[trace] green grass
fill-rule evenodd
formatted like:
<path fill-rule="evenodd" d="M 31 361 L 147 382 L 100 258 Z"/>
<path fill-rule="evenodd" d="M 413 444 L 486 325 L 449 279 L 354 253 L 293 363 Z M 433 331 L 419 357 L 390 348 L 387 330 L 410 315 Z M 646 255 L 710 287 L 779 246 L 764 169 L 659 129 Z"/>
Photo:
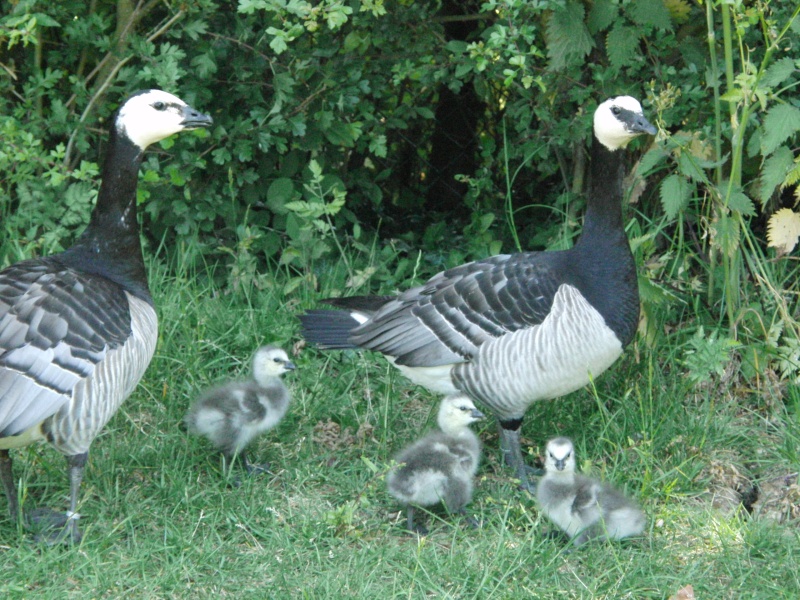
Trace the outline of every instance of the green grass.
<path fill-rule="evenodd" d="M 386 492 L 383 476 L 394 453 L 434 422 L 437 398 L 408 383 L 375 354 L 325 353 L 302 347 L 295 358 L 299 369 L 285 378 L 295 397 L 287 418 L 251 448 L 252 459 L 271 461 L 274 476 L 247 477 L 240 488 L 229 487 L 205 441 L 188 436 L 179 425 L 190 402 L 207 384 L 246 373 L 251 352 L 261 343 L 276 342 L 289 349 L 299 340 L 296 314 L 304 303 L 283 297 L 278 286 L 243 295 L 226 294 L 203 275 L 171 277 L 159 266 L 151 278 L 161 317 L 161 340 L 145 379 L 94 444 L 82 491 L 83 543 L 74 547 L 40 547 L 4 516 L 0 517 L 0 598 L 396 598 L 666 598 L 691 583 L 698 598 L 795 598 L 800 587 L 798 527 L 714 505 L 709 492 L 718 491 L 733 472 L 750 481 L 798 473 L 798 392 L 789 390 L 786 402 L 721 384 L 690 388 L 671 348 L 634 347 L 591 388 L 530 409 L 522 434 L 534 460 L 550 437 L 567 434 L 575 440 L 583 466 L 623 487 L 641 501 L 650 519 L 646 537 L 619 543 L 593 543 L 571 553 L 540 516 L 532 499 L 518 492 L 499 460 L 494 423 L 488 420 L 478 430 L 486 446 L 471 512 L 482 525 L 472 530 L 460 520 L 430 518 L 431 535 L 423 539 L 405 533 L 399 508 Z M 63 458 L 43 444 L 14 453 L 26 506 L 66 506 L 67 486 Z M 789 511 L 798 497 L 789 495 L 783 502 Z"/>

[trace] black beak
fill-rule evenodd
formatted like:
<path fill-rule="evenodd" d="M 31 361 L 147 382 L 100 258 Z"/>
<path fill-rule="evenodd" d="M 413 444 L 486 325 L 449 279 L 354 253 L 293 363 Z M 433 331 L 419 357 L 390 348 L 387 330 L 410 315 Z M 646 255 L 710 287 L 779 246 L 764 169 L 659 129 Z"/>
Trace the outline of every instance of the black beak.
<path fill-rule="evenodd" d="M 643 115 L 635 115 L 630 124 L 630 128 L 631 132 L 640 133 L 646 133 L 652 135 L 657 135 L 657 128 L 652 125 Z"/>
<path fill-rule="evenodd" d="M 185 129 L 204 128 L 210 127 L 213 123 L 213 120 L 211 116 L 202 113 L 187 105 L 183 108 L 183 115 L 184 119 L 182 123 Z"/>
<path fill-rule="evenodd" d="M 296 365 L 291 361 L 286 361 L 284 364 L 284 368 L 290 371 L 296 369 Z"/>

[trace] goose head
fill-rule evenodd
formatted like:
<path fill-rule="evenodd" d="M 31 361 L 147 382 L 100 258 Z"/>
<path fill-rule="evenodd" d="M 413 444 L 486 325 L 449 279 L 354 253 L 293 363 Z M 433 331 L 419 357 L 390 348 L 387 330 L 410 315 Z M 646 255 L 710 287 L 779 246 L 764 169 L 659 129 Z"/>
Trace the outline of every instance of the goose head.
<path fill-rule="evenodd" d="M 212 118 L 196 110 L 176 96 L 158 89 L 151 89 L 138 92 L 129 97 L 120 107 L 115 120 L 115 126 L 119 135 L 130 140 L 142 150 L 152 144 L 180 131 L 212 126 Z"/>
<path fill-rule="evenodd" d="M 278 377 L 286 372 L 294 370 L 296 366 L 293 362 L 289 360 L 288 356 L 283 349 L 273 346 L 265 346 L 258 349 L 253 358 L 253 362 L 252 366 L 254 379 L 260 382 L 266 379 Z"/>
<path fill-rule="evenodd" d="M 656 135 L 657 130 L 644 116 L 642 107 L 638 100 L 630 96 L 618 96 L 607 100 L 598 106 L 594 114 L 594 135 L 601 144 L 612 151 L 623 148 L 634 138 L 642 134 Z"/>
<path fill-rule="evenodd" d="M 545 470 L 549 473 L 556 473 L 560 472 L 569 473 L 574 473 L 576 468 L 573 444 L 570 439 L 563 437 L 559 437 L 549 441 L 546 447 L 545 466 Z"/>
<path fill-rule="evenodd" d="M 449 396 L 442 400 L 438 415 L 437 422 L 441 430 L 446 433 L 457 433 L 476 421 L 484 418 L 484 414 L 476 408 L 471 399 L 464 395 Z"/>

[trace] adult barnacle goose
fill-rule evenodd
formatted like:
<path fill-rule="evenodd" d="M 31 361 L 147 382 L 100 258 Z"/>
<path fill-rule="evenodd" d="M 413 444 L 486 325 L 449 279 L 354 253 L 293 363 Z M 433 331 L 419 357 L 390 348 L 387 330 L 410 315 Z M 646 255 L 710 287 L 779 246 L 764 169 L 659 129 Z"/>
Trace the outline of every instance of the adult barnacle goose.
<path fill-rule="evenodd" d="M 472 497 L 474 476 L 478 466 L 481 446 L 478 437 L 469 429 L 469 425 L 484 416 L 467 396 L 455 395 L 444 398 L 440 405 L 437 421 L 440 431 L 431 432 L 400 452 L 395 459 L 398 465 L 390 471 L 387 477 L 387 483 L 390 494 L 406 505 L 408 530 L 426 533 L 426 528 L 414 524 L 414 506 L 432 506 L 441 503 L 449 512 L 461 512 Z"/>
<path fill-rule="evenodd" d="M 276 426 L 286 413 L 290 400 L 290 393 L 280 378 L 282 374 L 295 369 L 294 363 L 290 361 L 285 351 L 273 346 L 263 346 L 257 350 L 252 359 L 252 381 L 230 382 L 213 388 L 202 394 L 190 409 L 185 418 L 185 422 L 190 433 L 207 437 L 216 448 L 221 451 L 230 465 L 237 455 L 249 473 L 268 470 L 268 465 L 253 465 L 246 459 L 245 448 L 256 436 Z"/>
<path fill-rule="evenodd" d="M 639 535 L 644 531 L 646 521 L 644 513 L 634 502 L 608 484 L 577 474 L 573 443 L 569 438 L 559 437 L 549 441 L 546 448 L 545 474 L 539 482 L 537 496 L 542 512 L 572 539 L 576 547 L 592 539 L 599 538 L 618 539 Z"/>
<path fill-rule="evenodd" d="M 157 338 L 157 318 L 147 281 L 136 215 L 136 188 L 143 151 L 150 145 L 182 130 L 211 126 L 212 120 L 173 95 L 159 90 L 146 90 L 128 97 L 115 116 L 102 172 L 102 181 L 89 225 L 71 248 L 59 254 L 20 262 L 0 271 L 0 473 L 12 520 L 19 518 L 19 505 L 9 449 L 25 446 L 38 440 L 46 440 L 67 458 L 71 500 L 66 514 L 39 508 L 27 517 L 45 530 L 48 541 L 80 541 L 81 535 L 77 522 L 78 494 L 91 443 L 140 380 L 153 355 Z"/>
<path fill-rule="evenodd" d="M 306 340 L 328 349 L 363 348 L 381 352 L 413 382 L 445 394 L 464 393 L 490 409 L 499 420 L 502 452 L 525 488 L 533 492 L 520 447 L 519 432 L 526 409 L 536 401 L 554 398 L 579 389 L 610 366 L 634 336 L 638 321 L 639 303 L 635 265 L 624 230 L 621 210 L 624 146 L 637 135 L 657 132 L 644 116 L 639 101 L 623 95 L 601 103 L 594 113 L 594 137 L 591 152 L 591 184 L 582 234 L 574 247 L 565 251 L 531 252 L 495 256 L 443 271 L 424 284 L 395 296 L 335 298 L 324 302 L 346 310 L 311 310 L 300 316 Z"/>

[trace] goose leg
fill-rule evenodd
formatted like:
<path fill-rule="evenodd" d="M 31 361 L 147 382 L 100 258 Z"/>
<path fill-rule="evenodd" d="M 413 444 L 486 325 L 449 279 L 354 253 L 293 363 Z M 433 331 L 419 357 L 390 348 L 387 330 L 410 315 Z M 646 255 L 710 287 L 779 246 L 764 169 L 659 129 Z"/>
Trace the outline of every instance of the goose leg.
<path fill-rule="evenodd" d="M 63 542 L 70 543 L 79 543 L 83 537 L 78 527 L 78 521 L 80 516 L 77 512 L 79 493 L 85 467 L 88 457 L 88 453 L 74 455 L 66 456 L 70 486 L 70 503 L 69 510 L 65 513 L 61 513 L 48 508 L 41 508 L 31 511 L 27 516 L 28 525 L 36 532 L 34 536 L 36 540 L 52 545 Z"/>
<path fill-rule="evenodd" d="M 0 450 L 0 476 L 7 499 L 9 512 L 13 521 L 18 524 L 19 514 L 19 506 L 16 487 L 13 476 L 12 461 L 9 450 Z"/>
<path fill-rule="evenodd" d="M 241 451 L 239 454 L 240 459 L 247 473 L 251 475 L 267 473 L 268 474 L 270 473 L 269 468 L 270 467 L 269 463 L 256 464 L 249 461 L 245 452 L 246 451 Z"/>
<path fill-rule="evenodd" d="M 526 464 L 522 455 L 519 428 L 521 424 L 521 419 L 517 420 L 499 422 L 500 443 L 501 449 L 505 463 L 514 469 L 515 475 L 520 481 L 520 488 L 527 491 L 533 495 L 536 491 L 536 484 L 530 480 L 530 475 L 541 475 L 540 471 L 531 467 Z"/>
<path fill-rule="evenodd" d="M 417 533 L 421 535 L 427 535 L 429 532 L 427 528 L 423 525 L 415 524 L 414 516 L 415 510 L 413 505 L 409 504 L 406 508 L 407 523 L 407 527 L 409 531 Z"/>

